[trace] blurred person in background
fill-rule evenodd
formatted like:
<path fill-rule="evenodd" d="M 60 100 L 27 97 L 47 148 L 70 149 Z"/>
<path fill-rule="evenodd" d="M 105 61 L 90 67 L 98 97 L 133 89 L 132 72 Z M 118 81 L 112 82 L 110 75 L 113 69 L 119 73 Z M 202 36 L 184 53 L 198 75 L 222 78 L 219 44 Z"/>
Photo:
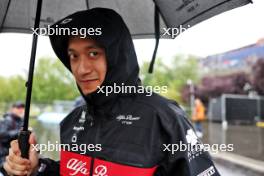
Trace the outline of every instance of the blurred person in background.
<path fill-rule="evenodd" d="M 6 154 L 7 156 L 8 154 L 8 150 L 10 146 L 10 142 L 15 139 L 16 139 L 21 128 L 23 124 L 23 119 L 24 115 L 25 107 L 24 103 L 18 101 L 14 103 L 11 108 L 10 111 L 5 114 L 4 115 L 0 122 L 0 164 L 1 166 L 5 159 Z"/>
<path fill-rule="evenodd" d="M 196 131 L 197 136 L 200 138 L 204 137 L 203 136 L 202 122 L 204 121 L 206 117 L 205 114 L 205 107 L 202 102 L 198 97 L 197 99 L 196 97 L 194 105 L 195 104 L 194 110 L 192 116 L 192 120 L 194 123 L 194 127 Z"/>

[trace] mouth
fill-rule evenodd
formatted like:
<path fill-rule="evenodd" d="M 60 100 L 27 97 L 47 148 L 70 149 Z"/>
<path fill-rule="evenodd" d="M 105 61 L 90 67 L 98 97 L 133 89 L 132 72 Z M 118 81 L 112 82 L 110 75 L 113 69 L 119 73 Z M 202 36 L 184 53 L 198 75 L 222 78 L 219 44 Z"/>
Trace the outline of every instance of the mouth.
<path fill-rule="evenodd" d="M 80 83 L 87 83 L 99 80 L 98 78 L 94 78 L 90 79 L 80 80 Z"/>

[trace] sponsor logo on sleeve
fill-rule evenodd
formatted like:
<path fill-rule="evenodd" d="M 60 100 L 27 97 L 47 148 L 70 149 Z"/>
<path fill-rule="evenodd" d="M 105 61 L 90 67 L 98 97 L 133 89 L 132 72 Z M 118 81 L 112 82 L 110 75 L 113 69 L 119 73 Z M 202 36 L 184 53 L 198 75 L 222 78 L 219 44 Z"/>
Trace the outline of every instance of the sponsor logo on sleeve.
<path fill-rule="evenodd" d="M 204 171 L 197 175 L 198 176 L 212 176 L 215 172 L 215 168 L 212 166 L 210 167 Z"/>
<path fill-rule="evenodd" d="M 186 140 L 188 144 L 189 148 L 188 146 L 188 156 L 189 162 L 194 159 L 200 155 L 204 152 L 203 148 L 204 148 L 203 144 L 201 142 L 198 138 L 193 130 L 194 129 L 188 129 L 187 132 L 186 136 Z"/>

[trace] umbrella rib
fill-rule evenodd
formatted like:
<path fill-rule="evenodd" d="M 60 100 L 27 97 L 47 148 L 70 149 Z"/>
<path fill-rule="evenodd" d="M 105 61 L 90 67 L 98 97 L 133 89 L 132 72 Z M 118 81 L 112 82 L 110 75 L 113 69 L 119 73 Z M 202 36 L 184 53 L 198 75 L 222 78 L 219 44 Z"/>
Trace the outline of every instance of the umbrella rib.
<path fill-rule="evenodd" d="M 7 6 L 6 11 L 4 15 L 4 17 L 1 24 L 0 28 L 0 32 L 2 30 L 3 26 L 4 23 L 7 15 L 7 13 L 9 9 L 11 0 L 9 0 Z"/>
<path fill-rule="evenodd" d="M 160 15 L 161 16 L 164 23 L 167 28 L 168 26 L 168 22 L 164 15 L 162 10 L 159 9 L 161 8 L 157 5 L 156 5 Z M 155 1 L 154 2 L 155 4 Z"/>
<path fill-rule="evenodd" d="M 87 10 L 89 9 L 89 4 L 88 0 L 85 0 L 86 4 Z"/>

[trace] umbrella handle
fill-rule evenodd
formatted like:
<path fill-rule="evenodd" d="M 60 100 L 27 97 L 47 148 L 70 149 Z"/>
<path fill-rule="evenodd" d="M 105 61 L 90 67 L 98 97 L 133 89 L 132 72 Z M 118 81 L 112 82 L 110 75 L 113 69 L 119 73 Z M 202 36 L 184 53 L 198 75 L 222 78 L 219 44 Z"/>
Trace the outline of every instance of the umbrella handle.
<path fill-rule="evenodd" d="M 21 153 L 21 155 L 23 158 L 27 158 L 28 160 L 29 156 L 29 147 L 30 149 L 29 139 L 31 132 L 29 131 L 25 131 L 21 130 L 18 137 L 18 142 Z"/>

